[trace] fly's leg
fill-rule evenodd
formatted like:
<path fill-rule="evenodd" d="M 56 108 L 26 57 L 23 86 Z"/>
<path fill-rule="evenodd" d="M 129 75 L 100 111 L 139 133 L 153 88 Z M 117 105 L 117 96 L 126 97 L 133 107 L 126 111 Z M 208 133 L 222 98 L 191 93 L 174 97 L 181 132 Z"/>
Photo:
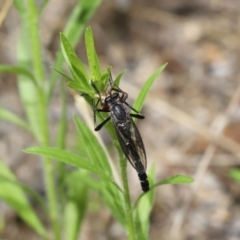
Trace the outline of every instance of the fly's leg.
<path fill-rule="evenodd" d="M 110 117 L 109 117 L 106 119 L 96 127 L 95 128 L 95 129 L 93 130 L 98 131 L 112 118 Z M 105 109 L 101 109 L 95 108 L 95 112 L 109 112 L 109 110 Z"/>
<path fill-rule="evenodd" d="M 98 109 L 97 107 L 100 101 L 101 97 L 101 95 L 99 91 L 93 81 L 91 81 L 91 84 L 92 86 L 95 90 L 98 95 L 98 100 L 96 104 L 94 102 L 93 105 L 94 119 L 94 123 L 96 126 L 96 112 L 109 112 L 109 110 L 107 109 Z M 110 118 L 112 117 L 109 117 L 106 119 L 93 130 L 98 131 L 110 120 Z"/>
<path fill-rule="evenodd" d="M 97 107 L 99 103 L 100 100 L 98 99 L 97 103 L 95 103 L 94 99 L 91 98 L 88 94 L 84 93 L 82 94 L 81 95 L 81 96 L 90 98 L 91 104 L 92 104 L 93 112 L 94 125 L 96 125 L 96 115 Z"/>
<path fill-rule="evenodd" d="M 116 87 L 118 88 L 114 88 L 112 89 L 118 92 L 122 93 L 122 95 L 120 99 L 120 101 L 130 108 L 132 110 L 138 114 L 129 114 L 133 117 L 140 119 L 144 119 L 145 117 L 139 112 L 126 102 L 127 97 L 128 99 L 128 95 L 127 93 L 122 91 L 119 87 L 115 86 Z"/>
<path fill-rule="evenodd" d="M 145 117 L 143 115 L 139 114 L 132 114 L 131 112 L 130 116 L 138 119 L 144 119 Z"/>
<path fill-rule="evenodd" d="M 138 114 L 130 114 L 131 116 L 139 119 L 144 119 L 145 117 L 139 112 L 131 106 L 126 102 L 123 103 L 126 105 L 135 112 Z"/>
<path fill-rule="evenodd" d="M 110 120 L 110 118 L 112 117 L 109 117 L 106 119 L 93 130 L 98 131 Z"/>

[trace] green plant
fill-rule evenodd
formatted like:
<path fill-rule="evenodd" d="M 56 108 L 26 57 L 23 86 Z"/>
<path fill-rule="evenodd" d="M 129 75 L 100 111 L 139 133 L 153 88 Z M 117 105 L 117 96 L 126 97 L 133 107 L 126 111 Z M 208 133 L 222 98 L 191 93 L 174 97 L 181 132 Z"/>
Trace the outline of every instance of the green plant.
<path fill-rule="evenodd" d="M 19 41 L 18 52 L 19 65 L 15 66 L 8 66 L 0 65 L 0 71 L 18 74 L 18 83 L 22 102 L 27 116 L 27 120 L 22 119 L 5 109 L 0 108 L 0 117 L 21 127 L 33 134 L 37 141 L 39 146 L 26 149 L 25 152 L 42 155 L 44 163 L 44 172 L 47 196 L 47 203 L 35 192 L 20 184 L 5 164 L 1 160 L 0 171 L 0 198 L 4 199 L 22 218 L 30 226 L 45 239 L 49 239 L 45 228 L 27 200 L 27 194 L 30 194 L 37 199 L 50 219 L 54 239 L 77 239 L 88 201 L 88 193 L 90 189 L 100 193 L 102 200 L 110 210 L 115 219 L 126 229 L 129 239 L 148 239 L 149 217 L 153 204 L 155 187 L 164 184 L 172 184 L 189 183 L 194 180 L 185 176 L 175 176 L 155 183 L 155 172 L 152 166 L 148 174 L 151 187 L 151 191 L 145 194 L 141 194 L 133 204 L 130 200 L 126 170 L 127 162 L 116 140 L 112 124 L 107 124 L 106 127 L 117 149 L 121 166 L 122 186 L 118 183 L 117 178 L 110 164 L 106 153 L 93 133 L 81 119 L 74 117 L 75 124 L 81 141 L 78 145 L 80 154 L 75 153 L 65 150 L 66 122 L 66 107 L 64 81 L 61 82 L 62 116 L 59 126 L 59 130 L 55 140 L 55 144 L 51 144 L 49 138 L 50 125 L 47 119 L 48 106 L 55 83 L 60 73 L 68 80 L 69 87 L 95 98 L 95 93 L 89 82 L 90 78 L 100 90 L 104 90 L 108 83 L 110 67 L 102 73 L 99 61 L 96 53 L 91 28 L 86 28 L 85 39 L 90 74 L 74 52 L 72 45 L 75 45 L 87 22 L 101 1 L 94 1 L 82 0 L 76 7 L 61 37 L 62 54 L 58 51 L 55 62 L 51 76 L 46 76 L 42 58 L 41 45 L 37 24 L 44 7 L 48 1 L 44 1 L 38 9 L 33 0 L 20 1 L 15 0 L 15 4 L 22 21 L 22 33 Z M 136 109 L 140 110 L 152 84 L 163 69 L 165 65 L 158 69 L 145 83 L 134 105 Z M 70 76 L 62 72 L 62 66 L 64 62 L 64 56 L 72 75 Z M 119 84 L 122 74 L 120 72 L 114 83 Z M 67 170 L 66 164 L 77 167 L 73 170 Z M 99 119 L 105 118 L 106 114 L 99 114 Z M 54 181 L 55 176 L 60 184 Z M 51 159 L 58 160 L 55 162 Z M 49 81 L 44 80 L 49 78 Z"/>
<path fill-rule="evenodd" d="M 233 168 L 228 171 L 228 176 L 235 181 L 239 183 L 240 183 L 240 170 L 237 168 Z"/>
<path fill-rule="evenodd" d="M 21 101 L 26 114 L 26 120 L 19 117 L 5 108 L 0 108 L 0 118 L 15 124 L 25 129 L 33 135 L 40 146 L 50 146 L 49 130 L 50 126 L 47 116 L 49 103 L 51 99 L 53 89 L 59 76 L 54 71 L 49 77 L 46 73 L 44 66 L 43 51 L 40 38 L 38 25 L 43 11 L 48 2 L 47 0 L 42 1 L 41 5 L 37 8 L 36 1 L 32 0 L 15 0 L 14 5 L 21 19 L 21 32 L 18 43 L 17 50 L 17 57 L 18 65 L 14 66 L 4 65 L 0 64 L 0 72 L 5 72 L 17 74 L 18 78 L 17 84 L 18 84 Z M 47 204 L 44 204 L 45 201 L 35 192 L 23 186 L 19 183 L 5 164 L 1 160 L 0 177 L 0 198 L 4 200 L 17 212 L 20 217 L 40 235 L 45 239 L 47 239 L 46 229 L 27 200 L 27 194 L 30 194 L 40 201 L 43 208 L 49 217 L 53 233 L 53 239 L 61 239 L 62 232 L 61 230 L 62 226 L 58 205 L 62 208 L 67 207 L 69 202 L 77 196 L 66 196 L 66 205 L 58 199 L 56 192 L 63 196 L 65 186 L 58 187 L 54 181 L 55 176 L 59 179 L 65 179 L 66 170 L 64 164 L 58 163 L 56 164 L 47 157 L 44 157 L 44 174 L 47 196 Z M 76 44 L 87 22 L 91 17 L 99 5 L 102 0 L 87 1 L 89 0 L 82 0 L 77 3 L 71 16 L 64 30 L 64 32 L 70 41 L 72 45 Z M 59 124 L 58 133 L 55 139 L 55 145 L 63 149 L 65 148 L 66 122 L 66 101 L 64 84 L 62 83 L 61 91 L 62 109 L 62 117 Z M 78 217 L 74 225 L 66 224 L 67 239 L 77 239 L 72 237 L 77 234 L 83 216 L 84 206 L 84 202 L 87 198 L 81 198 L 83 207 L 78 209 Z M 59 47 L 54 64 L 54 67 L 61 69 L 64 62 L 64 58 Z"/>
<path fill-rule="evenodd" d="M 147 194 L 142 193 L 132 205 L 129 192 L 126 170 L 127 162 L 118 144 L 112 124 L 106 124 L 106 127 L 113 140 L 114 144 L 118 151 L 120 162 L 123 190 L 118 184 L 109 163 L 110 159 L 108 159 L 100 144 L 92 132 L 83 121 L 76 117 L 74 119 L 79 133 L 84 142 L 81 148 L 81 156 L 72 153 L 64 150 L 42 147 L 27 148 L 26 152 L 38 154 L 47 157 L 52 158 L 85 170 L 82 176 L 82 171 L 74 172 L 75 178 L 78 174 L 81 179 L 89 188 L 94 189 L 100 193 L 104 202 L 108 207 L 114 216 L 123 226 L 127 231 L 129 239 L 148 239 L 149 217 L 153 205 L 154 197 L 154 187 L 164 184 L 175 184 L 188 183 L 193 182 L 191 178 L 184 176 L 175 176 L 158 182 L 154 184 L 154 167 L 152 167 L 149 173 L 149 178 L 151 186 L 151 190 Z M 61 34 L 62 49 L 66 60 L 69 66 L 72 76 L 69 76 L 58 70 L 57 71 L 65 77 L 69 81 L 67 85 L 76 90 L 87 94 L 92 98 L 96 98 L 94 90 L 89 81 L 92 80 L 101 91 L 106 89 L 108 83 L 110 71 L 110 67 L 102 73 L 97 55 L 95 51 L 93 37 L 91 29 L 87 28 L 85 32 L 85 42 L 90 74 L 88 74 L 83 63 L 78 58 L 70 44 L 65 36 Z M 141 109 L 144 101 L 151 86 L 154 81 L 167 64 L 165 64 L 149 77 L 138 96 L 134 105 L 137 109 Z M 101 121 L 106 117 L 106 113 L 98 114 Z M 115 81 L 118 84 L 123 73 L 120 73 Z M 93 178 L 93 174 L 97 174 L 98 178 Z M 86 98 L 87 102 L 90 99 Z"/>

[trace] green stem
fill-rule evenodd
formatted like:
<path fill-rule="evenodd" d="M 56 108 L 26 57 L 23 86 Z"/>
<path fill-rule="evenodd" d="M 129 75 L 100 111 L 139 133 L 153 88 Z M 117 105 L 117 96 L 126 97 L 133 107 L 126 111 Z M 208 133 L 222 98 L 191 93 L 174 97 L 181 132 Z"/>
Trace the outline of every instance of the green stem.
<path fill-rule="evenodd" d="M 66 91 L 65 82 L 61 80 L 60 84 L 61 92 L 60 96 L 61 98 L 61 119 L 59 123 L 58 129 L 57 140 L 56 144 L 58 148 L 65 149 L 66 145 L 67 122 L 67 116 Z M 56 164 L 57 176 L 56 178 L 59 184 L 58 185 L 58 191 L 60 206 L 65 206 L 66 200 L 65 202 L 66 197 L 64 185 L 64 181 L 66 172 L 66 166 L 65 164 L 61 162 L 57 162 Z M 64 209 L 60 209 L 61 212 Z"/>
<path fill-rule="evenodd" d="M 47 95 L 44 90 L 45 76 L 42 55 L 41 50 L 41 46 L 39 32 L 39 16 L 35 1 L 33 0 L 26 0 L 27 6 L 27 20 L 25 17 L 25 24 L 28 24 L 29 39 L 31 47 L 31 51 L 28 52 L 32 53 L 33 68 L 34 74 L 38 83 L 39 89 L 38 87 L 39 119 L 39 124 L 41 134 L 40 141 L 41 145 L 46 146 L 50 146 L 49 137 L 49 133 L 47 115 L 48 106 L 47 105 Z M 54 177 L 54 166 L 52 161 L 48 158 L 44 158 L 44 172 L 46 188 L 48 198 L 49 206 L 49 212 L 54 234 L 55 239 L 58 240 L 60 239 L 60 229 L 58 221 L 58 214 L 56 196 L 55 192 Z"/>
<path fill-rule="evenodd" d="M 49 212 L 52 225 L 54 233 L 55 240 L 59 240 L 60 238 L 60 228 L 57 203 L 56 195 L 56 191 L 54 181 L 54 165 L 52 160 L 48 158 L 44 158 L 44 173 L 46 188 L 48 198 L 49 206 Z M 42 115 L 40 119 L 40 125 L 42 132 L 43 140 L 42 145 L 45 146 L 50 146 L 49 138 L 49 134 L 47 116 L 47 107 L 45 104 L 46 100 L 46 96 L 41 90 L 40 92 L 40 107 L 43 108 L 39 111 L 43 114 Z"/>
<path fill-rule="evenodd" d="M 38 11 L 36 7 L 36 4 L 34 0 L 27 0 L 27 16 L 29 24 L 29 32 L 30 36 L 29 36 L 31 44 L 31 50 L 32 55 L 33 65 L 35 76 L 38 83 L 42 83 L 42 88 L 43 86 L 44 81 L 45 83 L 44 68 L 42 63 L 42 59 L 41 46 L 39 32 L 39 18 Z"/>
<path fill-rule="evenodd" d="M 135 234 L 133 218 L 132 211 L 131 201 L 129 191 L 127 175 L 126 166 L 127 168 L 127 161 L 125 157 L 123 155 L 120 149 L 118 149 L 119 154 L 120 158 L 120 163 L 122 179 L 123 183 L 124 191 L 125 209 L 126 213 L 126 217 L 128 233 L 128 239 L 133 240 L 135 239 Z"/>

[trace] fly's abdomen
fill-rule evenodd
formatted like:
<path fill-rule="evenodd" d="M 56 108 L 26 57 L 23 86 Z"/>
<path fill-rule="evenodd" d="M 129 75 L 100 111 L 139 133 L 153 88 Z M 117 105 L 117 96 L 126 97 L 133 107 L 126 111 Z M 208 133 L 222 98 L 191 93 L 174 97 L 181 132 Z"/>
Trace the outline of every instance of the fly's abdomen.
<path fill-rule="evenodd" d="M 144 192 L 150 191 L 149 190 L 149 184 L 147 176 L 148 175 L 144 172 L 145 173 L 138 173 L 138 175 L 142 189 Z"/>

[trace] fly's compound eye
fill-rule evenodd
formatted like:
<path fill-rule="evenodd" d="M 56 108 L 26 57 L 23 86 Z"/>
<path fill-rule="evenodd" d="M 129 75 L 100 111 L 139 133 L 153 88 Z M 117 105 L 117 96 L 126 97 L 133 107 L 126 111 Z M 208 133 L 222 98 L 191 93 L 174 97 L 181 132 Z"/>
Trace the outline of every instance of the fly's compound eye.
<path fill-rule="evenodd" d="M 113 93 L 112 96 L 114 98 L 116 98 L 120 95 L 117 93 Z"/>
<path fill-rule="evenodd" d="M 118 93 L 114 93 L 111 95 L 111 99 L 115 101 L 116 100 L 119 98 L 119 94 Z"/>
<path fill-rule="evenodd" d="M 107 103 L 116 101 L 119 97 L 119 94 L 117 93 L 113 93 L 113 94 L 108 96 L 107 98 L 106 96 L 105 102 Z"/>
<path fill-rule="evenodd" d="M 109 96 L 105 98 L 105 102 L 107 103 L 111 101 L 112 96 Z"/>

